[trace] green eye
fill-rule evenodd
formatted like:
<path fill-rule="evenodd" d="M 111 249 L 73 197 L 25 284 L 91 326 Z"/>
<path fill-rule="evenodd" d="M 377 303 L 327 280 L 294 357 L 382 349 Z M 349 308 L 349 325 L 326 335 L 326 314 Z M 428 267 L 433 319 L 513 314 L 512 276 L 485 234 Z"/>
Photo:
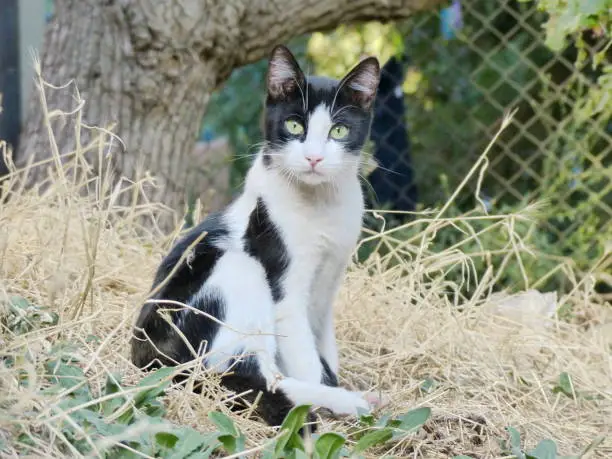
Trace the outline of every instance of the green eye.
<path fill-rule="evenodd" d="M 285 126 L 288 132 L 293 135 L 300 135 L 304 132 L 304 128 L 302 124 L 295 120 L 291 119 L 286 121 L 285 122 Z"/>
<path fill-rule="evenodd" d="M 348 135 L 349 131 L 349 129 L 347 126 L 340 124 L 333 126 L 330 132 L 330 136 L 334 139 L 336 140 L 340 140 L 344 138 Z"/>

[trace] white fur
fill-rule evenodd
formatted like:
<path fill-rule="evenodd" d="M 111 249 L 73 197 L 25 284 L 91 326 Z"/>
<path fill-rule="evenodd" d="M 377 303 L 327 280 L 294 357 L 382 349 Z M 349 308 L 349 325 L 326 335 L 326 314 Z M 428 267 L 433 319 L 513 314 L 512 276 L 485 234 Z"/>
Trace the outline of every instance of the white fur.
<path fill-rule="evenodd" d="M 226 326 L 222 326 L 210 349 L 206 364 L 220 372 L 227 369 L 229 358 L 240 351 L 256 355 L 262 372 L 270 388 L 276 383 L 276 376 L 281 373 L 284 378 L 278 385 L 295 404 L 309 403 L 327 408 L 339 414 L 356 414 L 359 409 L 369 409 L 369 404 L 363 394 L 321 384 L 322 370 L 319 353 L 325 358 L 334 373 L 338 372 L 338 355 L 335 337 L 332 306 L 360 232 L 363 212 L 363 199 L 356 169 L 356 158 L 348 158 L 335 141 L 329 140 L 327 134 L 332 124 L 327 107 L 319 107 L 312 115 L 306 140 L 301 146 L 294 144 L 288 146 L 282 167 L 264 167 L 261 155 L 256 159 L 247 176 L 243 193 L 225 213 L 230 235 L 220 244 L 225 251 L 199 295 L 205 295 L 217 288 L 226 302 Z M 285 243 L 291 262 L 283 280 L 284 297 L 277 305 L 273 302 L 262 266 L 243 251 L 243 237 L 251 212 L 260 196 L 263 200 Z M 305 156 L 312 151 L 323 156 L 320 174 L 313 178 Z"/>
<path fill-rule="evenodd" d="M 320 384 L 316 385 L 311 384 L 291 378 L 287 378 L 279 383 L 278 387 L 283 390 L 296 405 L 311 404 L 322 406 L 330 410 L 339 415 L 359 415 L 359 410 L 370 411 L 370 406 L 364 394 L 358 392 L 354 392 L 341 388 L 334 388 Z"/>
<path fill-rule="evenodd" d="M 308 122 L 306 138 L 303 142 L 297 138 L 286 143 L 276 160 L 281 162 L 280 167 L 289 175 L 309 185 L 318 185 L 328 182 L 335 182 L 342 175 L 357 176 L 358 158 L 345 152 L 341 143 L 328 136 L 333 124 L 329 108 L 322 103 L 313 111 Z M 322 158 L 321 162 L 317 164 L 314 170 L 308 160 L 308 156 L 317 156 Z"/>

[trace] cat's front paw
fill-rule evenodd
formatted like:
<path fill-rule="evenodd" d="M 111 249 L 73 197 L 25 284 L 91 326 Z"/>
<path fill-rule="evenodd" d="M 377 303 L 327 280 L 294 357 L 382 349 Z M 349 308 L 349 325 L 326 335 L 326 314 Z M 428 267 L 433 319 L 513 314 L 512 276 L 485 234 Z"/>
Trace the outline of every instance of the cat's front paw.
<path fill-rule="evenodd" d="M 364 414 L 368 414 L 388 404 L 390 399 L 382 393 L 364 392 L 355 392 L 351 394 L 355 396 L 354 403 L 355 408 L 352 415 L 357 416 Z"/>
<path fill-rule="evenodd" d="M 329 393 L 330 395 L 329 401 L 320 405 L 329 410 L 336 416 L 359 416 L 363 414 L 367 414 L 374 410 L 384 406 L 388 401 L 386 397 L 369 392 L 356 392 L 338 388 Z"/>
<path fill-rule="evenodd" d="M 380 392 L 376 393 L 372 392 L 361 392 L 361 396 L 366 402 L 368 406 L 370 411 L 379 409 L 389 404 L 390 400 L 389 396 Z"/>

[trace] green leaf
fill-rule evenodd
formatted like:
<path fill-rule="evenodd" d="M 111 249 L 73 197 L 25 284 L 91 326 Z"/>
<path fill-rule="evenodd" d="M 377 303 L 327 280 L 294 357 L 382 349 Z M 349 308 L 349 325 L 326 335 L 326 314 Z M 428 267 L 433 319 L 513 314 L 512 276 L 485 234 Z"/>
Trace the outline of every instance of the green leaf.
<path fill-rule="evenodd" d="M 208 416 L 214 424 L 218 427 L 220 431 L 217 438 L 228 452 L 233 453 L 240 451 L 244 449 L 245 439 L 230 417 L 221 412 L 216 411 L 214 412 L 210 412 Z"/>
<path fill-rule="evenodd" d="M 126 399 L 124 396 L 118 396 L 105 400 L 102 404 L 102 410 L 105 416 L 109 416 L 125 403 Z M 121 391 L 120 380 L 120 375 L 108 375 L 107 378 L 104 390 L 104 395 L 108 395 L 117 394 Z"/>
<path fill-rule="evenodd" d="M 572 380 L 570 376 L 567 372 L 562 372 L 559 377 L 559 382 L 552 390 L 553 393 L 562 393 L 568 397 L 575 398 L 576 392 L 575 394 L 574 386 Z"/>
<path fill-rule="evenodd" d="M 166 459 L 183 459 L 189 457 L 193 457 L 199 459 L 207 459 L 221 444 L 217 439 L 217 433 L 209 434 L 202 434 L 190 428 L 180 428 L 173 431 L 178 437 L 178 441 L 175 445 L 171 453 L 166 456 Z M 191 455 L 198 449 L 196 457 Z"/>
<path fill-rule="evenodd" d="M 237 446 L 236 437 L 235 437 L 231 435 L 223 434 L 225 435 L 219 435 L 217 438 L 221 443 L 226 451 L 231 454 L 237 452 Z"/>
<path fill-rule="evenodd" d="M 527 459 L 557 459 L 557 447 L 555 442 L 551 440 L 547 439 L 539 442 L 535 449 L 527 453 Z"/>
<path fill-rule="evenodd" d="M 176 369 L 172 367 L 163 367 L 159 369 L 143 378 L 136 387 L 141 387 L 154 386 L 154 387 L 146 389 L 137 393 L 134 397 L 133 402 L 135 407 L 139 408 L 146 403 L 156 399 L 158 396 L 162 395 L 171 382 L 169 376 L 173 374 Z"/>
<path fill-rule="evenodd" d="M 521 448 L 521 439 L 520 434 L 514 427 L 509 426 L 505 428 L 508 432 L 510 437 L 510 449 L 511 453 L 515 455 L 519 459 L 525 459 L 525 456 Z"/>
<path fill-rule="evenodd" d="M 61 360 L 52 360 L 45 363 L 46 369 L 51 376 L 50 380 L 65 389 L 73 389 L 71 392 L 76 395 L 90 395 L 90 392 L 87 380 L 81 368 L 77 366 L 65 363 Z"/>
<path fill-rule="evenodd" d="M 384 429 L 370 431 L 358 440 L 353 452 L 360 453 L 364 451 L 369 448 L 378 444 L 385 443 L 393 437 L 393 430 L 390 428 L 382 428 Z"/>
<path fill-rule="evenodd" d="M 71 414 L 71 417 L 81 425 L 87 429 L 88 426 L 92 426 L 95 430 L 95 434 L 103 436 L 112 436 L 121 434 L 125 430 L 125 426 L 115 423 L 107 423 L 101 415 L 96 412 L 91 411 L 87 409 L 81 409 Z"/>
<path fill-rule="evenodd" d="M 234 423 L 232 419 L 223 413 L 218 411 L 213 411 L 208 414 L 208 418 L 216 425 L 222 435 L 229 435 L 235 437 L 239 436 L 239 432 Z"/>
<path fill-rule="evenodd" d="M 359 418 L 360 423 L 366 426 L 372 426 L 374 425 L 375 419 L 373 415 L 369 414 L 365 415 L 361 415 Z"/>
<path fill-rule="evenodd" d="M 288 452 L 294 449 L 304 449 L 302 440 L 299 434 L 299 430 L 303 427 L 306 421 L 311 405 L 302 405 L 293 407 L 284 420 L 279 431 L 286 431 L 286 434 L 280 437 L 277 442 L 275 449 L 275 453 L 278 455 L 284 452 Z"/>
<path fill-rule="evenodd" d="M 427 421 L 431 415 L 431 408 L 426 407 L 422 407 L 410 411 L 404 415 L 399 417 L 401 424 L 397 428 L 407 433 L 415 431 L 422 427 Z"/>
<path fill-rule="evenodd" d="M 436 384 L 436 381 L 432 378 L 428 378 L 424 380 L 419 389 L 422 392 L 427 393 L 431 392 L 434 388 Z"/>
<path fill-rule="evenodd" d="M 378 420 L 374 425 L 377 427 L 386 427 L 391 420 L 392 419 L 390 415 L 386 414 L 382 416 L 378 419 Z"/>
<path fill-rule="evenodd" d="M 166 411 L 164 405 L 158 400 L 151 400 L 141 407 L 141 411 L 145 414 L 153 418 L 160 418 L 164 416 Z"/>
<path fill-rule="evenodd" d="M 107 457 L 111 457 L 114 459 L 141 459 L 142 456 L 133 452 L 129 450 L 118 446 L 112 449 Z M 129 446 L 137 451 L 142 452 L 139 444 L 135 444 L 131 442 L 126 446 Z"/>
<path fill-rule="evenodd" d="M 26 299 L 18 295 L 14 295 L 10 297 L 9 302 L 9 306 L 13 309 L 25 311 L 29 309 L 30 308 L 35 308 L 35 306 Z"/>
<path fill-rule="evenodd" d="M 557 27 L 555 22 L 551 19 L 545 24 L 546 32 L 545 44 L 553 51 L 558 52 L 562 50 L 565 46 L 566 31 L 561 27 Z"/>
<path fill-rule="evenodd" d="M 37 445 L 35 443 L 31 436 L 25 433 L 21 433 L 17 439 L 17 441 L 19 444 L 28 446 L 33 447 Z"/>
<path fill-rule="evenodd" d="M 320 459 L 334 459 L 340 457 L 340 451 L 345 443 L 345 438 L 339 434 L 330 432 L 321 435 L 316 441 L 315 446 L 315 450 Z"/>
<path fill-rule="evenodd" d="M 179 439 L 177 436 L 172 433 L 166 432 L 157 432 L 155 435 L 155 440 L 158 446 L 163 449 L 172 449 L 177 443 Z"/>
<path fill-rule="evenodd" d="M 51 326 L 56 325 L 59 319 L 59 315 L 54 312 L 49 312 L 47 308 L 41 308 L 31 303 L 25 298 L 16 295 L 10 297 L 7 302 L 9 315 L 6 319 L 6 326 L 16 334 L 23 334 L 43 326 Z"/>
<path fill-rule="evenodd" d="M 305 452 L 299 449 L 293 449 L 286 455 L 286 459 L 309 459 Z"/>
<path fill-rule="evenodd" d="M 402 425 L 402 421 L 399 419 L 391 419 L 386 422 L 385 427 L 398 428 Z"/>
<path fill-rule="evenodd" d="M 172 367 L 163 367 L 149 374 L 140 381 L 137 387 L 141 387 L 154 386 L 142 390 L 135 395 L 133 399 L 133 406 L 153 418 L 160 417 L 164 414 L 164 409 L 160 402 L 156 398 L 163 394 L 165 390 L 172 381 L 168 378 L 176 369 Z M 117 422 L 125 424 L 129 424 L 133 421 L 135 414 L 134 408 L 131 406 L 124 410 L 121 415 L 117 418 Z"/>
<path fill-rule="evenodd" d="M 269 443 L 268 444 L 265 448 L 262 453 L 261 459 L 276 459 L 277 455 L 276 456 L 274 445 L 275 445 L 274 441 Z"/>

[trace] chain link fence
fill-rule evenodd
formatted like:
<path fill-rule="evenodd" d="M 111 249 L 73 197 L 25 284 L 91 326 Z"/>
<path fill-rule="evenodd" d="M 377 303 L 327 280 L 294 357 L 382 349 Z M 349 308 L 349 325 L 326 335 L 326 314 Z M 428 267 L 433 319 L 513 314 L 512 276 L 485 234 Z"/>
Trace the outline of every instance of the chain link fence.
<path fill-rule="evenodd" d="M 417 15 L 400 24 L 345 26 L 328 33 L 301 37 L 290 45 L 308 70 L 340 77 L 364 54 L 378 54 L 384 67 L 373 122 L 370 150 L 380 167 L 368 172 L 366 190 L 370 207 L 409 211 L 440 206 L 449 197 L 500 128 L 504 116 L 513 109 L 519 110 L 488 153 L 488 168 L 480 187 L 474 179 L 456 202 L 456 213 L 467 212 L 484 203 L 490 212 L 503 212 L 540 199 L 549 202 L 544 215 L 539 222 L 541 250 L 576 259 L 578 265 L 588 266 L 601 255 L 612 236 L 612 104 L 609 85 L 602 90 L 595 82 L 603 70 L 592 62 L 591 54 L 584 56 L 581 68 L 575 66 L 578 50 L 572 45 L 561 53 L 554 53 L 545 46 L 542 24 L 547 19 L 534 2 L 470 0 L 454 1 L 448 9 Z M 213 98 L 205 123 L 206 129 L 228 136 L 235 154 L 230 160 L 234 188 L 238 185 L 259 138 L 261 99 L 253 100 L 253 94 L 264 94 L 265 61 L 235 71 L 223 90 Z M 594 54 L 608 44 L 602 37 L 587 36 L 587 49 Z M 601 91 L 601 97 L 592 97 L 593 91 Z"/>

